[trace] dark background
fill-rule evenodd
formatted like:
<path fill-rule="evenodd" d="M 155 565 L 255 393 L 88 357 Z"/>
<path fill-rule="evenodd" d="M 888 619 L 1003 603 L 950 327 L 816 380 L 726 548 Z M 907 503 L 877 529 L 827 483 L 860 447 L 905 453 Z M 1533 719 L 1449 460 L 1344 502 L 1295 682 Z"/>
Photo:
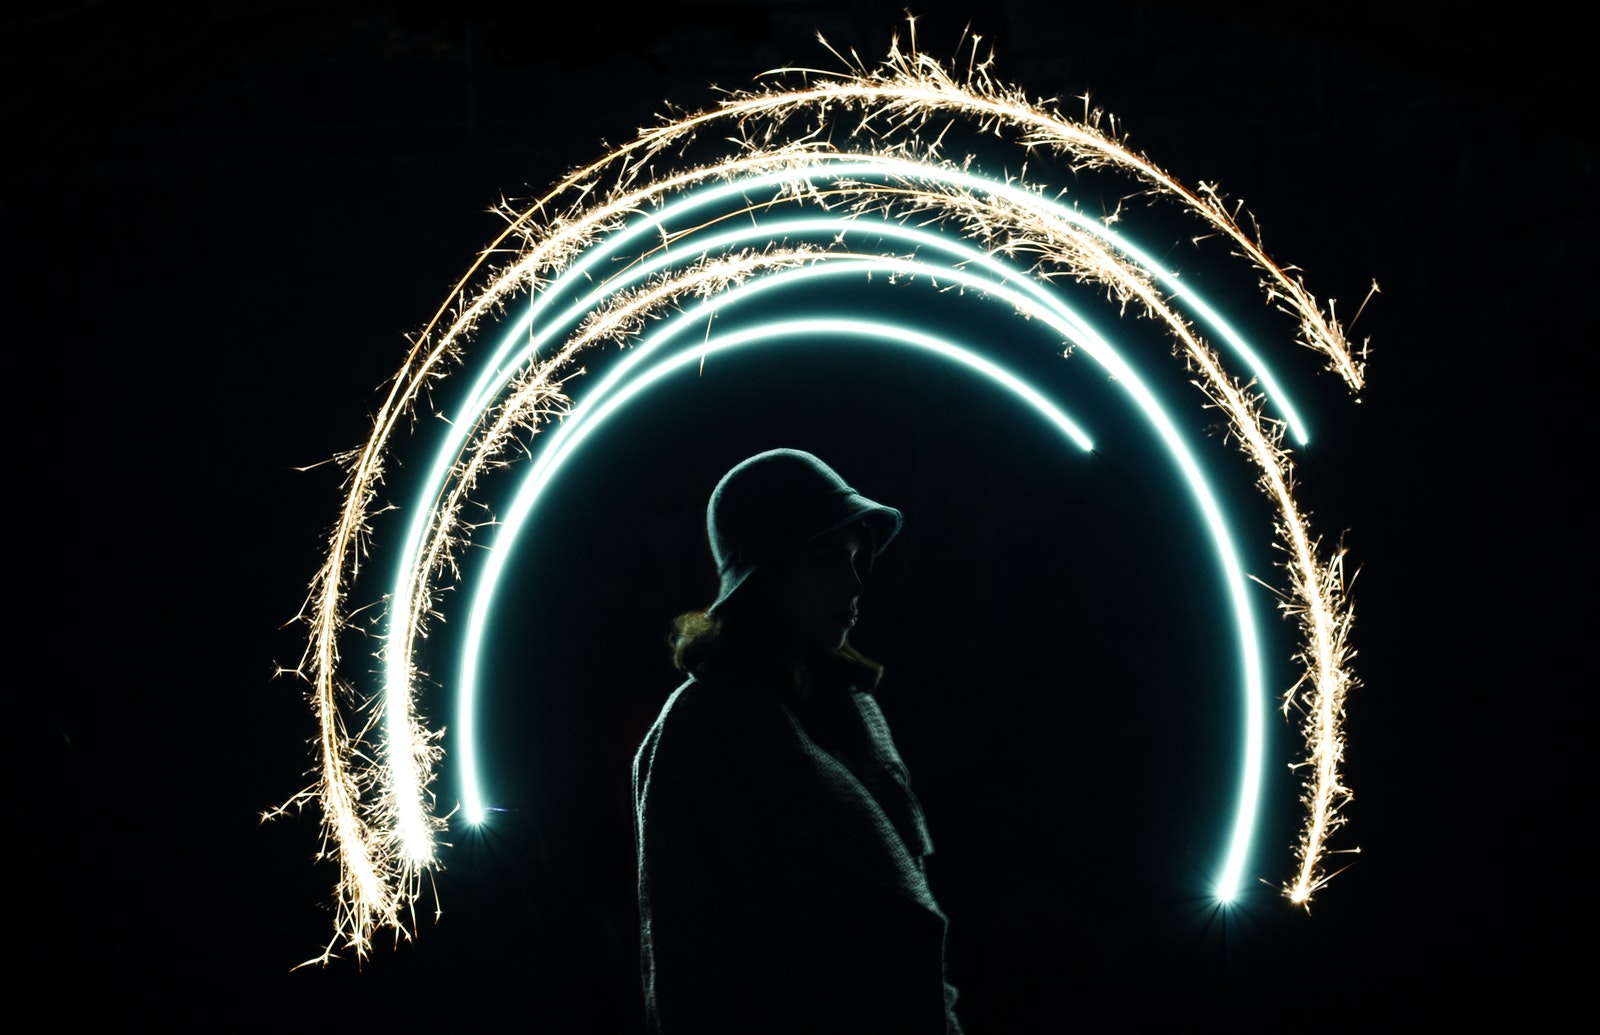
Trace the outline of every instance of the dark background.
<path fill-rule="evenodd" d="M 730 3 L 538 13 L 533 6 L 249 3 L 181 17 L 98 3 L 17 5 L 3 20 L 5 193 L 13 412 L 13 648 L 23 742 L 10 847 L 26 985 L 63 1018 L 111 1008 L 175 1027 L 511 1022 L 537 1031 L 632 1032 L 639 1016 L 626 767 L 674 678 L 660 645 L 669 616 L 710 598 L 700 508 L 718 473 L 774 444 L 813 449 L 865 492 L 907 511 L 906 532 L 873 575 L 857 643 L 889 666 L 881 697 L 921 791 L 936 841 L 934 888 L 951 916 L 951 966 L 974 1035 L 1153 1020 L 1172 1027 L 1325 1028 L 1551 1015 L 1574 1001 L 1594 894 L 1583 870 L 1593 522 L 1585 507 L 1592 464 L 1581 446 L 1595 337 L 1578 304 L 1591 294 L 1595 127 L 1577 28 L 1531 4 L 1477 24 L 1443 5 L 1414 8 L 1043 4 L 920 5 L 919 44 L 947 58 L 968 24 L 998 49 L 997 76 L 1077 112 L 1083 91 L 1120 119 L 1134 144 L 1187 182 L 1216 181 L 1261 219 L 1265 246 L 1348 319 L 1375 278 L 1383 287 L 1352 332 L 1373 343 L 1369 390 L 1356 405 L 1253 292 L 1250 273 L 1177 225 L 1154 248 L 1225 295 L 1275 352 L 1317 434 L 1296 457 L 1316 529 L 1350 548 L 1361 686 L 1349 699 L 1350 866 L 1303 912 L 1272 891 L 1292 874 L 1295 732 L 1273 717 L 1255 886 L 1224 919 L 1206 901 L 1232 799 L 1233 685 L 1208 567 L 1141 444 L 1070 459 L 1003 399 L 933 365 L 871 355 L 786 353 L 656 402 L 599 441 L 524 557 L 495 631 L 497 818 L 487 831 L 455 830 L 411 944 L 290 972 L 330 935 L 331 864 L 318 862 L 315 816 L 257 821 L 311 779 L 313 720 L 300 683 L 272 673 L 299 660 L 303 629 L 292 624 L 339 503 L 340 472 L 322 460 L 360 444 L 407 343 L 500 223 L 490 205 L 534 194 L 674 104 L 694 108 L 782 63 L 836 68 L 813 34 L 874 61 L 904 18 L 898 4 Z M 1293 682 L 1289 640 L 1262 590 L 1272 688 Z M 450 672 L 448 621 L 423 659 L 441 680 Z M 1244 476 L 1231 497 L 1250 521 L 1269 520 Z M 1250 570 L 1271 579 L 1275 556 L 1256 545 Z"/>

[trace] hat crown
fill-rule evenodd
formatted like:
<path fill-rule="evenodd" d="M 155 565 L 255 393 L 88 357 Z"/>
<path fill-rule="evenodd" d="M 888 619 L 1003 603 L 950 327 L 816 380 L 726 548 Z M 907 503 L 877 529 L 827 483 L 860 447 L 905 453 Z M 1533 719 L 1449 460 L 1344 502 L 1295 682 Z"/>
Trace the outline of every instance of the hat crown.
<path fill-rule="evenodd" d="M 901 512 L 862 497 L 831 467 L 811 453 L 794 449 L 774 449 L 753 456 L 729 469 L 713 491 L 707 509 L 707 535 L 723 588 L 714 607 L 721 605 L 754 570 L 817 537 L 854 522 L 865 521 L 873 531 L 873 553 L 877 554 L 900 529 Z"/>

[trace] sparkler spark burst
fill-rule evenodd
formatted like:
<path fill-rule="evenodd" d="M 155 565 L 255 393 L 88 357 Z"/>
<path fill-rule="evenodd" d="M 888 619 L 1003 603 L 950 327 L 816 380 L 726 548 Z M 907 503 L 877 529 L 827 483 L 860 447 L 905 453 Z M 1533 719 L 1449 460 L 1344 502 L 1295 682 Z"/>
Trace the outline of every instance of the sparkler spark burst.
<path fill-rule="evenodd" d="M 959 70 L 917 51 L 913 24 L 909 50 L 895 40 L 877 68 L 839 56 L 842 72 L 782 69 L 706 110 L 667 119 L 566 178 L 524 210 L 504 209 L 509 224 L 466 273 L 416 340 L 376 414 L 370 440 L 348 458 L 344 503 L 302 613 L 310 632 L 301 665 L 320 726 L 317 782 L 283 806 L 320 805 L 325 855 L 339 861 L 335 933 L 319 961 L 345 947 L 364 957 L 381 928 L 408 937 L 425 875 L 438 863 L 434 838 L 446 827 L 431 790 L 444 735 L 419 719 L 417 649 L 477 529 L 463 517 L 484 476 L 535 455 L 512 505 L 494 524 L 489 557 L 473 591 L 450 746 L 462 766 L 466 819 L 484 816 L 473 741 L 479 643 L 506 555 L 544 487 L 589 432 L 667 374 L 719 350 L 809 335 L 918 349 L 993 380 L 1042 414 L 1079 448 L 1090 448 L 1089 433 L 992 359 L 901 324 L 837 317 L 763 321 L 731 334 L 714 333 L 715 317 L 821 277 L 933 282 L 1023 317 L 1068 355 L 1098 364 L 1163 443 L 1213 544 L 1234 615 L 1246 732 L 1238 805 L 1214 894 L 1225 903 L 1237 894 L 1250 849 L 1263 762 L 1266 703 L 1255 626 L 1231 526 L 1175 418 L 1065 288 L 1097 284 L 1116 308 L 1158 320 L 1209 408 L 1220 412 L 1273 509 L 1284 578 L 1273 590 L 1298 631 L 1300 680 L 1282 695 L 1282 711 L 1304 714 L 1303 829 L 1284 894 L 1302 904 L 1327 880 L 1328 839 L 1344 822 L 1342 711 L 1354 678 L 1342 550 L 1325 550 L 1297 504 L 1287 434 L 1303 445 L 1309 434 L 1259 352 L 1184 282 L 1111 226 L 1065 203 L 1063 185 L 1014 174 L 995 178 L 950 143 L 964 133 L 1041 165 L 1124 178 L 1133 193 L 1178 206 L 1255 268 L 1267 300 L 1298 320 L 1298 338 L 1355 392 L 1363 387 L 1364 359 L 1295 273 L 1271 260 L 1215 185 L 1191 189 L 1119 140 L 1115 120 L 1087 107 L 1079 120 L 995 80 L 974 36 Z M 469 361 L 476 380 L 450 419 L 413 504 L 385 612 L 380 689 L 365 693 L 341 670 L 340 645 L 390 457 L 426 389 Z M 586 352 L 609 342 L 629 351 L 574 407 L 564 390 Z"/>

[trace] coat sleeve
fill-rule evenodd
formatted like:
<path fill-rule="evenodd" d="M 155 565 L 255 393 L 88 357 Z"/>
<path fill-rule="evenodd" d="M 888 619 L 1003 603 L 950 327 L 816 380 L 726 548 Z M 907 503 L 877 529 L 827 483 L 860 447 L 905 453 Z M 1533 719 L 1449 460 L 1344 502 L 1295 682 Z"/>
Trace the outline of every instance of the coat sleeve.
<path fill-rule="evenodd" d="M 634 762 L 634 803 L 641 925 L 641 960 L 647 1015 L 652 1031 L 665 1034 L 734 1032 L 737 1028 L 731 1009 L 726 917 L 718 861 L 728 857 L 722 847 L 727 821 L 717 731 L 699 711 L 687 687 L 675 694 L 646 738 Z"/>

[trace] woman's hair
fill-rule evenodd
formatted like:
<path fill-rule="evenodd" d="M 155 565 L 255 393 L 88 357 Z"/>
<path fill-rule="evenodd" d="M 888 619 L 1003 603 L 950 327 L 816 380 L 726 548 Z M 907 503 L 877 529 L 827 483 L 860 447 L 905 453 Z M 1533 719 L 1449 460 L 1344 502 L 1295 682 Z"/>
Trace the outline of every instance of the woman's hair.
<path fill-rule="evenodd" d="M 721 602 L 714 615 L 710 609 L 685 612 L 673 620 L 672 632 L 668 639 L 674 666 L 682 673 L 693 674 L 701 665 L 726 661 L 735 666 L 760 660 L 772 644 L 764 621 L 769 590 L 765 569 L 756 568 L 736 593 Z M 832 652 L 834 657 L 864 667 L 872 672 L 874 681 L 881 676 L 882 666 L 863 655 L 847 642 Z M 870 568 L 875 552 L 873 529 L 866 521 L 860 521 L 852 529 L 863 539 L 866 564 Z M 803 694 L 811 678 L 804 660 L 796 658 L 793 669 L 793 686 Z"/>
<path fill-rule="evenodd" d="M 669 638 L 674 668 L 688 674 L 709 658 L 724 629 L 724 620 L 705 610 L 684 612 L 673 620 L 672 634 Z"/>
<path fill-rule="evenodd" d="M 717 615 L 705 610 L 688 611 L 675 617 L 668 641 L 675 669 L 686 674 L 694 673 L 700 666 L 734 655 L 760 656 L 762 645 L 753 620 L 749 631 L 742 631 L 741 613 L 726 602 Z M 834 657 L 863 667 L 873 672 L 873 682 L 882 674 L 882 665 L 859 652 L 852 644 L 846 642 L 832 653 Z M 809 683 L 810 677 L 804 661 L 796 659 L 793 671 L 793 688 L 803 691 Z M 730 625 L 736 630 L 729 633 Z"/>

